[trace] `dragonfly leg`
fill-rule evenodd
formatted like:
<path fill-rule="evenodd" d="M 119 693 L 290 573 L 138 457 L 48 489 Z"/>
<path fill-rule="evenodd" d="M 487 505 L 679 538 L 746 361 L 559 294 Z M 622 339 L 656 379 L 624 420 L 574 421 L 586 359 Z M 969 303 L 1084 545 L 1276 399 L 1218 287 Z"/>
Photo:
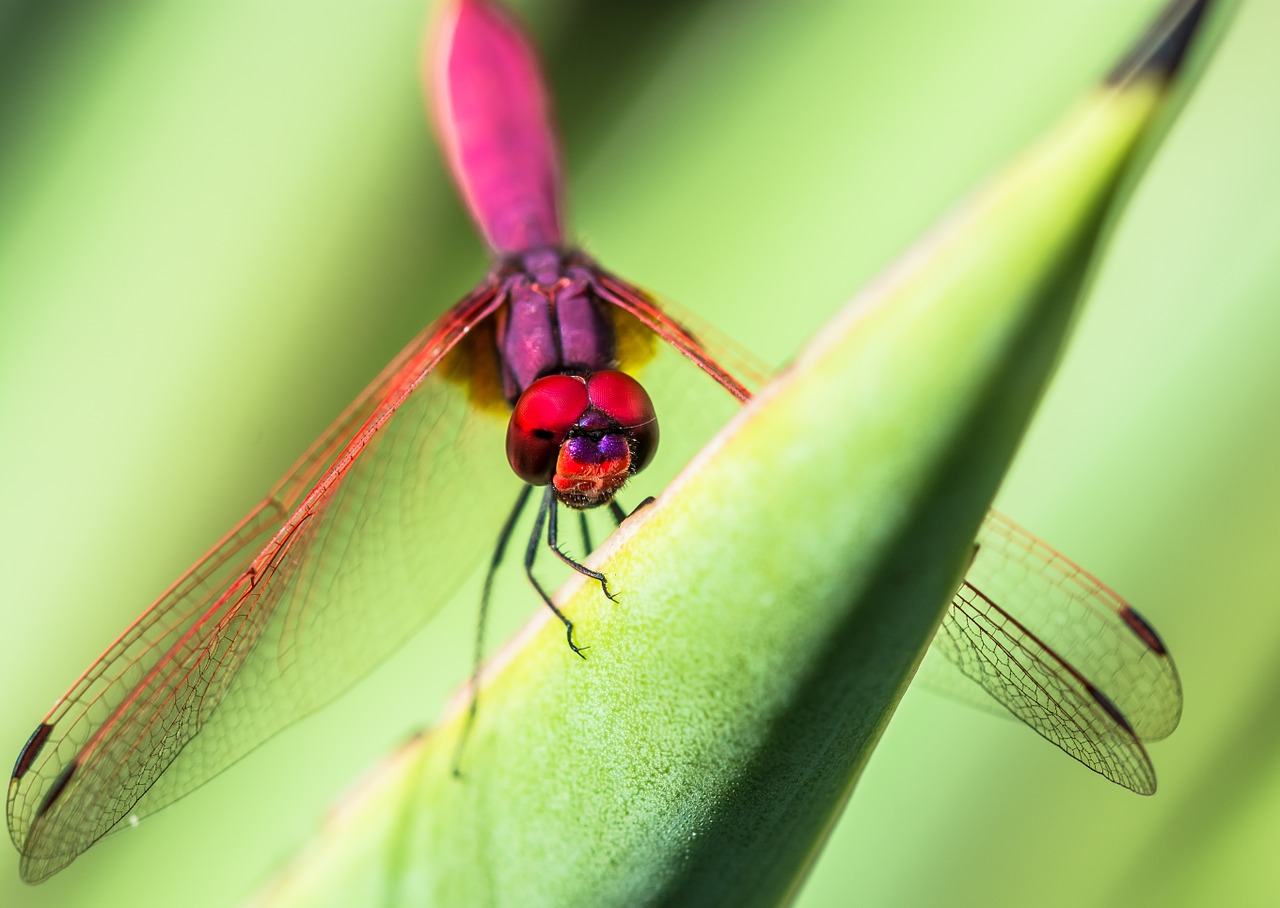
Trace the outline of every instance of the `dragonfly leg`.
<path fill-rule="evenodd" d="M 611 499 L 608 504 L 610 511 L 616 525 L 621 526 L 624 521 L 646 507 L 652 504 L 655 500 L 654 496 L 649 496 L 644 499 L 633 509 L 629 512 L 624 509 L 616 499 Z"/>
<path fill-rule="evenodd" d="M 533 487 L 525 484 L 517 498 L 515 505 L 502 527 L 484 580 L 474 643 L 472 672 L 469 679 L 470 699 L 466 718 L 455 749 L 453 764 L 453 776 L 461 776 L 461 758 L 475 722 L 478 710 L 479 679 L 484 655 L 484 640 L 493 582 L 497 571 L 505 555 L 505 551 L 515 525 L 528 501 Z"/>
<path fill-rule="evenodd" d="M 577 646 L 573 639 L 574 624 L 554 603 L 533 573 L 533 567 L 545 525 L 549 524 L 549 541 L 554 551 L 573 566 L 577 566 L 555 548 L 553 539 L 555 522 L 556 504 L 553 490 L 550 486 L 540 505 L 533 530 L 525 554 L 524 566 L 527 578 L 547 606 L 565 626 L 568 645 L 574 653 L 584 658 L 583 652 L 587 648 Z"/>
<path fill-rule="evenodd" d="M 550 488 L 543 506 L 547 513 L 547 540 L 548 546 L 560 560 L 578 572 L 600 583 L 604 594 L 611 601 L 618 601 L 609 589 L 606 575 L 593 570 L 578 562 L 563 552 L 558 546 L 558 505 Z M 539 522 L 538 535 L 540 536 L 541 526 Z"/>
<path fill-rule="evenodd" d="M 588 522 L 586 510 L 579 510 L 578 513 L 580 521 L 580 528 L 585 552 L 589 553 L 595 550 L 591 538 Z"/>

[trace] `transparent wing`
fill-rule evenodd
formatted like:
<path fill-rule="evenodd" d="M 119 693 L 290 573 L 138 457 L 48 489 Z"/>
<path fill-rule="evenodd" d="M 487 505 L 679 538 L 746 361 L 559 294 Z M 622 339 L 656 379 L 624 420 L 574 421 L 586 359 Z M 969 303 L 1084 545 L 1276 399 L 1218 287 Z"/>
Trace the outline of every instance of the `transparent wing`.
<path fill-rule="evenodd" d="M 692 330 L 695 320 L 682 312 L 677 319 L 670 305 L 660 306 L 651 295 L 612 274 L 596 268 L 595 285 L 601 296 L 639 321 L 646 329 L 659 337 L 713 379 L 738 400 L 744 402 L 750 398 L 754 389 L 763 384 L 767 370 L 757 364 L 746 354 L 735 351 L 730 343 L 716 334 L 714 329 L 698 325 L 696 332 Z"/>
<path fill-rule="evenodd" d="M 1008 711 L 1076 759 L 1115 782 L 1143 794 L 1155 791 L 1155 775 L 1141 741 L 1163 738 L 1175 729 L 1181 714 L 1182 694 L 1176 667 L 1156 632 L 1134 609 L 1100 581 L 1003 516 L 991 511 L 980 529 L 976 558 L 943 621 L 922 673 L 927 683 L 946 678 L 938 655 Z M 940 687 L 957 689 L 943 680 Z"/>
<path fill-rule="evenodd" d="M 358 398 L 261 504 L 128 628 L 86 672 L 40 724 L 18 758 L 9 786 L 8 815 L 11 836 L 21 852 L 23 878 L 33 882 L 51 875 L 127 817 L 154 811 L 195 788 L 283 727 L 350 687 L 432 616 L 484 554 L 517 486 L 502 462 L 502 422 L 474 403 L 464 368 L 449 368 L 477 353 L 491 315 L 502 302 L 492 285 L 484 285 L 422 333 Z"/>

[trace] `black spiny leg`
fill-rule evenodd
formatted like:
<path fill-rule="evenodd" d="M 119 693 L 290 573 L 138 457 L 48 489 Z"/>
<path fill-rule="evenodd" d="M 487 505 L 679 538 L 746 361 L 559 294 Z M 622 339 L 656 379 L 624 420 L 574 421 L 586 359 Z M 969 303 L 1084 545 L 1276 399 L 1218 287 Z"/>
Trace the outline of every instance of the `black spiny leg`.
<path fill-rule="evenodd" d="M 632 510 L 628 512 L 614 499 L 609 502 L 610 511 L 617 525 L 620 526 L 627 519 L 652 504 L 655 500 L 654 496 L 649 496 L 644 499 Z"/>
<path fill-rule="evenodd" d="M 501 529 L 491 561 L 485 576 L 474 643 L 473 666 L 469 682 L 470 701 L 466 718 L 455 749 L 453 764 L 454 777 L 461 776 L 460 765 L 463 751 L 471 733 L 478 712 L 478 689 L 484 651 L 484 639 L 494 577 L 504 557 L 506 548 L 515 525 L 527 503 L 533 487 L 525 484 L 518 496 L 515 505 Z"/>
<path fill-rule="evenodd" d="M 526 552 L 524 564 L 527 577 L 546 605 L 565 626 L 568 644 L 573 652 L 584 658 L 583 652 L 586 647 L 578 647 L 573 640 L 573 623 L 554 603 L 534 575 L 533 567 L 543 532 L 544 525 L 548 524 L 549 515 L 549 536 L 554 537 L 555 519 L 557 504 L 552 487 L 548 486 L 547 491 L 541 502 Z M 549 542 L 554 551 L 569 564 L 587 573 L 595 574 L 574 563 L 555 548 L 553 538 Z M 603 585 L 604 580 L 603 575 L 598 575 Z"/>
<path fill-rule="evenodd" d="M 584 548 L 584 552 L 589 553 L 595 550 L 591 539 L 590 530 L 587 517 L 587 512 L 579 509 L 578 513 L 580 521 L 580 527 Z"/>
<path fill-rule="evenodd" d="M 561 550 L 558 544 L 558 505 L 549 486 L 545 508 L 549 501 L 548 516 L 548 546 L 556 554 L 559 559 L 576 571 L 600 583 L 604 594 L 611 601 L 617 601 L 609 590 L 607 578 L 603 573 L 595 571 L 576 561 Z"/>

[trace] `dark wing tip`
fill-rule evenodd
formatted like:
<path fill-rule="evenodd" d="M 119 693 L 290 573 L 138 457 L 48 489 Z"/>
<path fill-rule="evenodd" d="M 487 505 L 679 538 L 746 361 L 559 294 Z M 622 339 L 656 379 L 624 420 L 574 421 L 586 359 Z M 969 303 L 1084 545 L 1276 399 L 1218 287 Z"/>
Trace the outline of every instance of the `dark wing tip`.
<path fill-rule="evenodd" d="M 1152 625 L 1132 606 L 1125 604 L 1119 613 L 1121 618 L 1150 649 L 1162 656 L 1168 656 L 1168 651 L 1164 643 Z"/>
<path fill-rule="evenodd" d="M 54 780 L 36 812 L 35 817 L 37 819 L 45 815 L 65 790 L 76 770 L 80 764 L 78 760 L 73 760 L 67 766 L 63 768 Z"/>
<path fill-rule="evenodd" d="M 1171 0 L 1142 37 L 1106 78 L 1106 84 L 1119 85 L 1141 76 L 1153 76 L 1167 82 L 1176 74 L 1212 0 Z"/>
<path fill-rule="evenodd" d="M 41 723 L 32 733 L 20 752 L 15 763 L 11 778 L 14 782 L 21 779 L 31 767 L 43 748 L 53 729 L 53 725 L 46 723 Z"/>
<path fill-rule="evenodd" d="M 1127 718 L 1111 699 L 1092 683 L 1084 681 L 1084 686 L 1092 698 L 1099 704 L 1115 723 L 1121 727 L 1129 736 L 1136 739 L 1138 736 Z"/>
<path fill-rule="evenodd" d="M 1140 795 L 1149 796 L 1156 792 L 1156 780 L 1153 768 L 1147 756 L 1135 729 L 1124 714 L 1112 700 L 1092 683 L 1084 681 L 1085 689 L 1094 700 L 1107 714 L 1110 718 L 1132 741 L 1136 751 L 1134 755 L 1140 759 L 1136 766 L 1131 766 L 1128 772 L 1116 767 L 1109 769 L 1100 765 L 1091 767 L 1114 782 Z"/>

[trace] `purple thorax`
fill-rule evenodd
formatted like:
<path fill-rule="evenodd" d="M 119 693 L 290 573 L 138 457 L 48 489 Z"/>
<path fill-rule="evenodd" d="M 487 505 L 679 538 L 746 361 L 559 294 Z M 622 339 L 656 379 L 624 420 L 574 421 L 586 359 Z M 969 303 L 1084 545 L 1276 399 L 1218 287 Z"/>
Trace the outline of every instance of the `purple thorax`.
<path fill-rule="evenodd" d="M 504 270 L 511 269 L 501 279 L 508 300 L 505 321 L 500 321 L 498 343 L 503 365 L 503 395 L 512 403 L 527 386 L 543 375 L 571 372 L 589 374 L 616 366 L 616 345 L 613 327 L 593 289 L 593 278 L 587 266 L 569 261 L 557 250 L 537 250 L 514 258 Z"/>

